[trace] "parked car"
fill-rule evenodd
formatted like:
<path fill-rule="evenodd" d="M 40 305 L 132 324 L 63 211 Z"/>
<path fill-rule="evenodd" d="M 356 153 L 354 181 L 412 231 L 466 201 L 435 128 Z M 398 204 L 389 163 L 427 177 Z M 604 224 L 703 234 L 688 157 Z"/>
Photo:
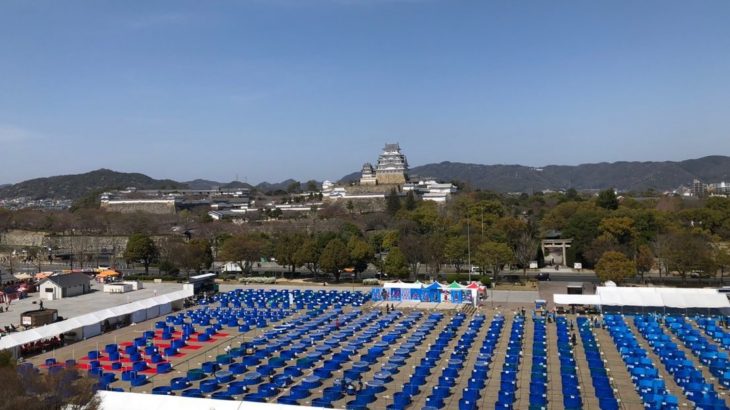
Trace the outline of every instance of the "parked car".
<path fill-rule="evenodd" d="M 536 277 L 538 281 L 550 281 L 550 274 L 546 272 L 539 272 Z"/>

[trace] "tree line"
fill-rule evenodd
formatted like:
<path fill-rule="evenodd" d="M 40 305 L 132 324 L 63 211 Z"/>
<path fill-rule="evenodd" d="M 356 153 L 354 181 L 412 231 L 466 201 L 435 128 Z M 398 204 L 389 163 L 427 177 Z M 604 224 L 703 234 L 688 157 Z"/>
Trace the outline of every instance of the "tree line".
<path fill-rule="evenodd" d="M 506 195 L 485 191 L 464 191 L 445 204 L 423 201 L 411 193 L 402 195 L 394 190 L 386 197 L 383 212 L 361 212 L 348 204 L 335 203 L 294 220 L 238 224 L 211 221 L 190 213 L 169 216 L 127 215 L 101 211 L 85 210 L 75 212 L 0 211 L 0 230 L 27 226 L 68 233 L 82 226 L 112 234 L 129 234 L 131 244 L 124 257 L 148 267 L 154 264 L 166 272 L 189 273 L 207 269 L 213 260 L 237 262 L 248 273 L 259 260 L 273 258 L 291 272 L 305 270 L 313 274 L 339 275 L 344 269 L 359 274 L 371 263 L 389 276 L 398 278 L 437 277 L 446 266 L 461 273 L 471 265 L 493 275 L 508 267 L 526 272 L 531 262 L 544 263 L 540 239 L 547 237 L 573 238 L 567 253 L 567 264 L 580 263 L 586 268 L 595 268 L 601 278 L 621 282 L 651 271 L 683 278 L 723 276 L 730 263 L 726 244 L 730 237 L 730 199 L 718 197 L 691 199 L 676 196 L 618 195 L 611 188 L 592 195 L 579 193 L 572 189 L 563 193 Z M 192 232 L 190 239 L 178 236 L 156 243 L 138 239 L 168 232 L 171 226 L 182 226 Z"/>

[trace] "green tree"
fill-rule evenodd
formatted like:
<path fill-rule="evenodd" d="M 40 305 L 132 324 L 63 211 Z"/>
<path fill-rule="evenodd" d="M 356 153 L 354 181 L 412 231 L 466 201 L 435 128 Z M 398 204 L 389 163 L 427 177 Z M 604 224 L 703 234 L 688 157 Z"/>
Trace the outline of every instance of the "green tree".
<path fill-rule="evenodd" d="M 417 277 L 419 273 L 420 265 L 426 261 L 427 247 L 427 236 L 410 234 L 402 236 L 399 242 L 399 248 L 405 257 L 410 267 L 411 273 Z"/>
<path fill-rule="evenodd" d="M 405 256 L 399 248 L 395 247 L 390 250 L 384 261 L 384 271 L 389 277 L 403 278 L 407 278 L 409 274 L 409 267 Z"/>
<path fill-rule="evenodd" d="M 622 253 L 613 251 L 608 251 L 602 255 L 595 267 L 596 276 L 603 282 L 610 280 L 618 284 L 622 283 L 628 278 L 635 276 L 637 272 L 636 264 Z"/>
<path fill-rule="evenodd" d="M 254 263 L 259 260 L 263 255 L 266 245 L 265 241 L 258 235 L 240 235 L 231 237 L 225 240 L 222 245 L 220 250 L 219 257 L 223 259 L 238 262 L 242 270 L 247 273 L 251 273 Z"/>
<path fill-rule="evenodd" d="M 687 275 L 692 271 L 696 271 L 702 276 L 709 276 L 713 274 L 715 269 L 714 260 L 714 250 L 710 240 L 705 234 L 694 232 L 683 232 L 671 235 L 667 244 L 666 263 L 669 271 L 676 271 L 685 283 Z"/>
<path fill-rule="evenodd" d="M 353 236 L 348 242 L 347 246 L 351 263 L 355 270 L 355 273 L 363 273 L 367 268 L 369 263 L 373 261 L 375 254 L 373 249 L 368 243 L 361 239 Z"/>
<path fill-rule="evenodd" d="M 339 282 L 342 269 L 346 268 L 350 263 L 349 254 L 345 243 L 340 238 L 336 238 L 327 243 L 321 254 L 319 264 L 323 271 L 331 273 L 335 276 L 336 281 Z"/>
<path fill-rule="evenodd" d="M 145 275 L 149 275 L 149 266 L 157 259 L 159 252 L 157 247 L 154 242 L 149 236 L 141 234 L 134 234 L 129 237 L 124 255 L 125 260 L 142 263 L 145 269 Z"/>
<path fill-rule="evenodd" d="M 638 250 L 636 257 L 636 266 L 637 270 L 641 276 L 642 280 L 644 279 L 644 274 L 649 272 L 655 265 L 655 258 L 654 254 L 651 249 L 648 245 L 641 245 Z"/>
<path fill-rule="evenodd" d="M 599 230 L 602 235 L 606 235 L 616 241 L 619 245 L 623 245 L 633 249 L 637 237 L 637 233 L 634 227 L 634 219 L 627 217 L 607 217 L 602 220 L 599 226 Z"/>
<path fill-rule="evenodd" d="M 400 239 L 400 232 L 396 230 L 389 230 L 384 233 L 382 243 L 382 248 L 387 251 L 396 247 L 397 247 Z"/>
<path fill-rule="evenodd" d="M 584 263 L 585 267 L 593 266 L 593 260 L 589 260 L 585 255 L 591 246 L 595 238 L 599 237 L 599 225 L 604 216 L 606 211 L 589 203 L 581 203 L 573 214 L 568 217 L 562 229 L 561 237 L 566 238 L 573 238 L 572 247 L 570 248 L 574 253 L 576 261 Z"/>
<path fill-rule="evenodd" d="M 724 272 L 730 265 L 730 251 L 725 247 L 719 245 L 715 245 L 714 261 L 716 266 L 720 269 L 720 273 L 721 283 L 725 284 L 724 283 Z"/>
<path fill-rule="evenodd" d="M 296 251 L 294 255 L 295 264 L 303 266 L 313 274 L 317 274 L 320 270 L 319 261 L 324 246 L 314 237 L 306 237 L 303 241 L 301 246 Z"/>
<path fill-rule="evenodd" d="M 542 246 L 542 245 L 538 240 L 538 244 L 536 252 L 537 256 L 536 258 L 537 260 L 538 268 L 543 268 L 545 265 L 544 252 Z"/>
<path fill-rule="evenodd" d="M 316 181 L 314 180 L 309 180 L 308 182 L 307 180 L 306 187 L 307 191 L 311 192 L 315 192 L 318 191 L 319 187 Z"/>
<path fill-rule="evenodd" d="M 212 252 L 209 241 L 202 239 L 194 239 L 180 245 L 177 258 L 179 266 L 185 270 L 189 278 L 191 272 L 197 272 L 209 268 L 213 261 Z"/>
<path fill-rule="evenodd" d="M 400 210 L 401 206 L 400 198 L 396 192 L 395 188 L 392 188 L 386 198 L 386 209 L 388 214 L 394 215 Z"/>
<path fill-rule="evenodd" d="M 0 409 L 44 410 L 49 409 L 76 409 L 95 410 L 100 408 L 100 402 L 97 396 L 95 386 L 99 381 L 88 376 L 80 374 L 77 369 L 61 369 L 52 373 L 46 372 L 18 372 L 15 361 L 8 350 L 0 351 L 0 394 L 2 398 Z"/>
<path fill-rule="evenodd" d="M 448 262 L 454 266 L 457 272 L 461 271 L 461 267 L 466 261 L 468 254 L 468 246 L 467 239 L 463 236 L 459 235 L 457 236 L 452 236 L 447 239 L 444 248 L 444 256 Z"/>
<path fill-rule="evenodd" d="M 476 250 L 474 257 L 477 265 L 481 267 L 483 272 L 490 268 L 493 272 L 493 280 L 495 283 L 499 273 L 504 265 L 513 261 L 514 257 L 512 249 L 506 243 L 492 242 L 486 242 L 479 245 Z"/>
<path fill-rule="evenodd" d="M 276 237 L 274 243 L 274 251 L 273 253 L 279 265 L 289 268 L 291 273 L 295 272 L 297 267 L 302 266 L 301 261 L 297 259 L 296 251 L 301 247 L 304 242 L 304 238 L 303 235 L 295 233 L 283 233 Z"/>
<path fill-rule="evenodd" d="M 433 233 L 425 238 L 425 261 L 430 272 L 432 279 L 440 273 L 442 265 L 444 264 L 446 259 L 445 252 L 446 238 L 444 234 L 440 233 Z"/>
<path fill-rule="evenodd" d="M 100 205 L 100 197 L 104 190 L 98 189 L 89 192 L 73 202 L 70 209 L 71 212 L 76 212 L 83 209 L 99 209 Z"/>
<path fill-rule="evenodd" d="M 618 209 L 619 204 L 618 199 L 613 188 L 600 191 L 596 200 L 596 204 L 600 207 L 609 210 L 614 210 Z"/>
<path fill-rule="evenodd" d="M 407 192 L 405 199 L 404 208 L 407 210 L 411 211 L 415 209 L 416 209 L 417 204 L 415 194 L 413 190 L 411 190 Z"/>

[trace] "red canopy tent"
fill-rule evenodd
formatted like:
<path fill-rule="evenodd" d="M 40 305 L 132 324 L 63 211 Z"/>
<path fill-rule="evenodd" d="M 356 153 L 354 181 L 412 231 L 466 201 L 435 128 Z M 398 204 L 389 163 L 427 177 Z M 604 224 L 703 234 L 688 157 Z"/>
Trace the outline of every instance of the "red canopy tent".
<path fill-rule="evenodd" d="M 466 288 L 471 289 L 476 289 L 479 291 L 478 292 L 482 293 L 486 292 L 486 287 L 482 285 L 477 282 L 471 282 L 470 284 L 466 286 Z"/>

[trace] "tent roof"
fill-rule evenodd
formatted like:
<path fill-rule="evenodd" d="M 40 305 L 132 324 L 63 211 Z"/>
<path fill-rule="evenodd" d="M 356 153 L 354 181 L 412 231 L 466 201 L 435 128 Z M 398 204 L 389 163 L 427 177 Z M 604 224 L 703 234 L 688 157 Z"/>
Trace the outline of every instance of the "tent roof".
<path fill-rule="evenodd" d="M 101 403 L 100 407 L 106 410 L 125 410 L 134 408 L 152 410 L 167 410 L 173 408 L 177 410 L 196 410 L 200 409 L 237 410 L 244 408 L 248 410 L 320 410 L 324 408 L 319 407 L 286 405 L 277 403 L 269 403 L 247 402 L 243 404 L 239 401 L 215 400 L 203 398 L 192 398 L 170 395 L 160 395 L 137 393 L 103 391 L 98 392 Z"/>
<path fill-rule="evenodd" d="M 598 295 L 585 295 L 563 294 L 553 294 L 554 304 L 565 305 L 600 305 L 600 299 Z"/>
<path fill-rule="evenodd" d="M 75 317 L 62 321 L 20 332 L 10 334 L 0 339 L 0 350 L 14 347 L 39 340 L 54 337 L 67 332 L 86 326 L 96 324 L 106 319 L 132 313 L 144 309 L 158 305 L 163 305 L 172 301 L 184 299 L 193 295 L 192 289 L 185 289 L 106 309 L 101 310 Z"/>
<path fill-rule="evenodd" d="M 460 284 L 455 281 L 454 281 L 446 287 L 449 289 L 462 289 L 466 288 L 466 287 Z"/>
<path fill-rule="evenodd" d="M 423 286 L 423 284 L 419 282 L 417 283 L 407 283 L 399 281 L 395 282 L 388 282 L 384 283 L 383 287 L 386 288 L 391 288 L 412 289 L 421 289 Z"/>
<path fill-rule="evenodd" d="M 105 270 L 101 272 L 100 272 L 98 276 L 100 277 L 115 276 L 119 276 L 120 274 L 119 272 L 112 270 Z"/>
<path fill-rule="evenodd" d="M 440 290 L 442 287 L 442 285 L 438 282 L 434 282 L 429 285 L 424 288 L 426 289 L 431 289 L 429 290 L 438 289 Z"/>
<path fill-rule="evenodd" d="M 675 308 L 730 308 L 730 302 L 725 295 L 720 293 L 715 289 L 670 288 L 650 287 L 610 287 L 598 287 L 597 292 L 601 305 L 610 306 L 666 307 Z"/>

